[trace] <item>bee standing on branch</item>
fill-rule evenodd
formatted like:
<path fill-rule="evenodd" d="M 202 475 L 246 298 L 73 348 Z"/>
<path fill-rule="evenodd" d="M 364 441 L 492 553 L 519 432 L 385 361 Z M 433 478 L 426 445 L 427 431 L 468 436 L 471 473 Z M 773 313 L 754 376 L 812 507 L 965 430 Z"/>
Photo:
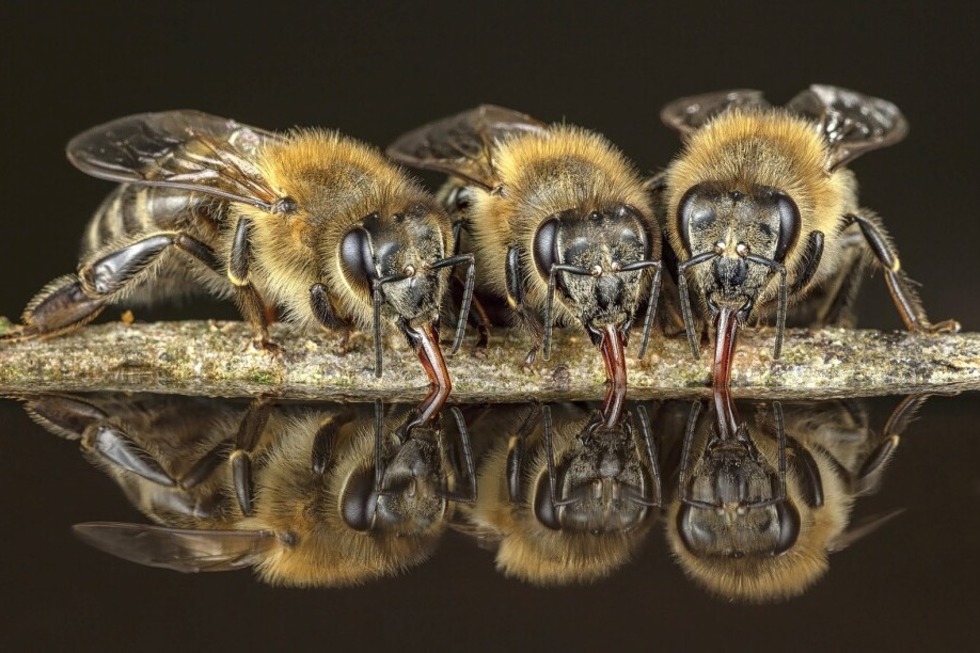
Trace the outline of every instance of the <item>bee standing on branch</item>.
<path fill-rule="evenodd" d="M 439 311 L 451 265 L 468 264 L 462 314 L 467 312 L 474 278 L 473 255 L 446 256 L 455 246 L 449 218 L 435 200 L 374 149 L 335 132 L 303 129 L 280 135 L 192 110 L 133 115 L 94 128 L 73 139 L 67 147 L 68 159 L 81 170 L 96 177 L 121 182 L 88 223 L 78 272 L 52 281 L 28 305 L 21 325 L 8 338 L 18 339 L 52 335 L 76 329 L 95 318 L 106 306 L 119 302 L 146 303 L 202 289 L 223 297 L 234 297 L 244 318 L 255 328 L 255 346 L 275 352 L 280 348 L 269 339 L 268 322 L 280 309 L 286 319 L 313 328 L 373 330 L 378 377 L 382 371 L 382 331 L 393 328 L 403 333 L 419 356 L 434 387 L 419 420 L 428 421 L 446 399 L 452 386 L 438 340 Z M 452 351 L 459 348 L 465 324 L 461 319 Z"/>
<path fill-rule="evenodd" d="M 660 241 L 647 193 L 639 176 L 623 155 L 602 136 L 571 125 L 547 125 L 515 111 L 486 105 L 431 123 L 401 137 L 387 149 L 390 156 L 406 164 L 447 173 L 452 176 L 442 194 L 476 254 L 479 288 L 506 300 L 518 324 L 533 333 L 539 342 L 529 353 L 524 363 L 530 366 L 542 344 L 544 360 L 549 360 L 553 323 L 582 324 L 594 344 L 599 346 L 612 384 L 626 386 L 625 347 L 644 300 L 648 298 L 639 356 L 645 353 L 660 286 Z"/>
<path fill-rule="evenodd" d="M 735 336 L 740 324 L 776 318 L 775 358 L 779 357 L 789 307 L 807 298 L 808 321 L 820 326 L 848 321 L 865 262 L 872 260 L 881 270 L 902 319 L 910 332 L 956 332 L 960 326 L 952 320 L 931 324 L 879 217 L 858 205 L 856 177 L 845 166 L 863 153 L 899 142 L 907 133 L 907 123 L 897 107 L 887 101 L 833 86 L 813 85 L 782 107 L 771 107 L 758 90 L 732 90 L 679 99 L 667 105 L 660 114 L 664 122 L 681 133 L 686 147 L 663 174 L 651 181 L 651 187 L 661 195 L 661 218 L 672 258 L 676 258 L 676 274 L 682 319 L 695 357 L 699 357 L 698 324 L 713 316 L 716 326 L 715 384 L 727 385 Z"/>

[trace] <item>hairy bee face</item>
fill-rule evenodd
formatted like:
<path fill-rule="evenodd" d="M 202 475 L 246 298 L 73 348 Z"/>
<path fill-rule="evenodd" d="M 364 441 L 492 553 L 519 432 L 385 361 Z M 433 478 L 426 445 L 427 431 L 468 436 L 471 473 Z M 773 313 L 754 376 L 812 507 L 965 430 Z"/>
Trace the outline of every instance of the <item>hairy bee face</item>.
<path fill-rule="evenodd" d="M 598 337 L 604 326 L 630 324 L 634 321 L 639 300 L 641 270 L 623 271 L 624 266 L 649 259 L 651 255 L 650 238 L 641 216 L 633 207 L 620 204 L 600 210 L 585 212 L 575 209 L 562 212 L 544 221 L 534 237 L 534 260 L 538 273 L 547 280 L 554 270 L 556 289 L 565 304 L 582 322 L 593 337 Z"/>
<path fill-rule="evenodd" d="M 422 534 L 432 529 L 442 520 L 448 505 L 442 491 L 442 461 L 437 443 L 432 438 L 412 436 L 384 464 L 380 472 L 372 467 L 364 468 L 352 475 L 344 489 L 341 498 L 343 518 L 350 527 L 360 531 L 377 530 L 398 532 L 404 534 Z M 418 428 L 417 433 L 428 429 Z"/>
<path fill-rule="evenodd" d="M 445 245 L 437 216 L 425 207 L 413 207 L 406 211 L 384 216 L 372 214 L 364 218 L 361 224 L 349 231 L 341 241 L 340 254 L 343 270 L 349 282 L 370 296 L 377 284 L 387 305 L 394 314 L 407 322 L 435 320 L 438 314 L 438 301 L 445 289 L 445 274 L 431 269 L 431 265 L 444 258 Z"/>
<path fill-rule="evenodd" d="M 679 230 L 689 259 L 709 252 L 716 255 L 709 265 L 696 266 L 690 271 L 695 285 L 713 313 L 723 306 L 736 310 L 743 319 L 751 312 L 758 297 L 772 277 L 775 266 L 783 264 L 788 250 L 798 241 L 800 229 L 800 213 L 794 201 L 787 195 L 776 189 L 762 186 L 730 187 L 721 184 L 703 183 L 690 188 L 683 197 L 678 208 Z"/>
<path fill-rule="evenodd" d="M 535 515 L 547 528 L 596 533 L 620 533 L 630 531 L 641 523 L 649 512 L 651 480 L 638 456 L 631 437 L 621 429 L 607 429 L 599 425 L 591 425 L 581 447 L 571 456 L 563 460 L 557 469 L 556 496 L 552 495 L 548 474 L 541 475 L 535 494 L 534 505 Z"/>

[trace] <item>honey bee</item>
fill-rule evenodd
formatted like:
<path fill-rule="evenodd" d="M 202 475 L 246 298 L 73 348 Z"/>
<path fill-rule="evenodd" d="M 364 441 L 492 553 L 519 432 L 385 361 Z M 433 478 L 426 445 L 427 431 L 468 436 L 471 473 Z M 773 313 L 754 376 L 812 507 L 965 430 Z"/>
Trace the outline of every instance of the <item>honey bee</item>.
<path fill-rule="evenodd" d="M 533 333 L 536 343 L 524 361 L 530 366 L 543 343 L 543 359 L 550 359 L 553 323 L 582 324 L 594 345 L 600 346 L 610 380 L 617 385 L 626 385 L 624 350 L 645 296 L 649 296 L 639 357 L 645 354 L 660 287 L 660 239 L 644 184 L 626 158 L 601 135 L 568 125 L 546 125 L 526 115 L 496 106 L 486 105 L 434 122 L 401 136 L 388 149 L 389 156 L 403 163 L 446 173 L 452 176 L 440 195 L 470 241 L 477 260 L 478 287 L 490 295 L 505 299 L 519 325 Z"/>
<path fill-rule="evenodd" d="M 80 441 L 85 456 L 118 484 L 130 501 L 157 525 L 101 522 L 78 524 L 74 531 L 85 543 L 129 561 L 183 572 L 222 571 L 253 567 L 265 583 L 296 586 L 346 586 L 398 573 L 430 558 L 458 501 L 472 501 L 475 483 L 468 433 L 457 408 L 453 410 L 459 438 L 451 438 L 438 421 L 408 429 L 415 412 L 396 411 L 388 415 L 354 407 L 277 406 L 263 399 L 247 409 L 226 402 L 189 398 L 113 395 L 83 396 L 51 395 L 28 398 L 27 410 L 50 431 Z M 457 467 L 459 457 L 470 465 L 465 471 Z"/>
<path fill-rule="evenodd" d="M 843 549 L 887 522 L 901 511 L 889 512 L 853 526 L 848 525 L 856 497 L 875 491 L 899 442 L 899 437 L 925 397 L 912 397 L 899 404 L 880 437 L 869 427 L 866 413 L 849 401 L 799 403 L 784 412 L 780 404 L 758 404 L 754 421 L 739 419 L 736 407 L 725 391 L 715 392 L 713 413 L 699 419 L 701 402 L 695 403 L 689 417 L 680 458 L 676 490 L 667 510 L 666 525 L 667 539 L 675 557 L 689 577 L 724 599 L 758 603 L 782 600 L 801 594 L 827 572 L 829 554 Z"/>
<path fill-rule="evenodd" d="M 402 332 L 419 356 L 434 387 L 427 418 L 436 412 L 450 392 L 451 383 L 438 341 L 439 310 L 445 291 L 449 267 L 468 263 L 469 291 L 463 294 L 463 314 L 467 313 L 474 275 L 472 255 L 445 256 L 454 246 L 450 220 L 435 200 L 374 149 L 339 133 L 310 129 L 277 134 L 192 110 L 133 115 L 90 129 L 68 142 L 68 159 L 83 172 L 120 183 L 92 217 L 84 236 L 78 272 L 52 281 L 27 305 L 22 324 L 8 338 L 17 339 L 53 335 L 75 329 L 95 318 L 106 306 L 125 300 L 140 304 L 203 289 L 221 297 L 233 296 L 244 318 L 254 326 L 256 346 L 277 352 L 267 333 L 270 316 L 279 308 L 288 320 L 309 327 L 373 329 L 377 376 L 382 374 L 382 326 Z M 466 322 L 460 321 L 452 350 L 458 349 Z"/>
<path fill-rule="evenodd" d="M 661 502 L 659 467 L 647 413 L 642 406 L 610 425 L 607 414 L 573 406 L 555 406 L 556 425 L 551 407 L 528 409 L 523 419 L 509 425 L 506 438 L 496 438 L 478 469 L 477 503 L 460 508 L 454 527 L 496 548 L 496 567 L 506 575 L 539 585 L 556 585 L 599 580 L 627 562 L 648 533 Z M 496 435 L 498 426 L 489 429 Z"/>
<path fill-rule="evenodd" d="M 779 358 L 789 305 L 808 298 L 816 302 L 813 321 L 819 326 L 847 320 L 866 260 L 872 259 L 881 270 L 902 320 L 911 332 L 955 332 L 960 326 L 952 320 L 931 324 L 879 217 L 858 205 L 856 179 L 846 165 L 863 153 L 899 142 L 907 134 L 907 121 L 893 103 L 833 86 L 813 85 L 782 107 L 771 107 L 758 90 L 734 90 L 684 98 L 668 103 L 660 115 L 665 123 L 682 134 L 685 148 L 650 186 L 661 195 L 661 219 L 670 255 L 674 258 L 682 319 L 695 359 L 700 354 L 695 320 L 715 316 L 719 359 L 729 357 L 738 324 L 771 318 L 775 311 L 776 331 L 774 357 Z M 693 310 L 690 293 L 695 295 Z"/>

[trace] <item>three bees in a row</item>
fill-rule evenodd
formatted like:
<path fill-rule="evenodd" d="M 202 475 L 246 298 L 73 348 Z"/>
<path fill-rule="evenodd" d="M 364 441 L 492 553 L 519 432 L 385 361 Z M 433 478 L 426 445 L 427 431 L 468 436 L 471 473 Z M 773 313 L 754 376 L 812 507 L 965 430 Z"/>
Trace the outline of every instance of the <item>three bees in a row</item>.
<path fill-rule="evenodd" d="M 198 289 L 233 298 L 255 330 L 256 345 L 273 350 L 267 323 L 275 314 L 304 326 L 372 330 L 378 375 L 382 371 L 383 332 L 401 332 L 417 352 L 434 388 L 420 410 L 419 423 L 430 420 L 448 397 L 452 383 L 439 344 L 439 315 L 454 283 L 461 297 L 452 350 L 459 349 L 467 319 L 476 322 L 485 339 L 490 322 L 480 300 L 502 300 L 514 321 L 535 336 L 526 364 L 541 350 L 549 358 L 553 325 L 580 326 L 600 351 L 613 387 L 626 386 L 625 350 L 632 332 L 641 332 L 640 357 L 647 349 L 662 284 L 671 288 L 662 324 L 665 333 L 685 331 L 696 357 L 703 332 L 716 327 L 715 384 L 727 385 L 735 336 L 740 324 L 776 322 L 775 358 L 789 317 L 817 325 L 847 322 L 863 263 L 871 259 L 881 270 L 906 326 L 916 332 L 956 331 L 956 322 L 930 323 L 879 218 L 858 206 L 855 178 L 845 165 L 864 152 L 900 141 L 906 131 L 906 120 L 892 103 L 836 87 L 814 85 L 781 107 L 772 107 L 758 91 L 737 90 L 680 99 L 665 106 L 661 117 L 685 139 L 683 150 L 661 174 L 645 180 L 618 149 L 597 133 L 564 124 L 548 125 L 511 110 L 486 105 L 406 133 L 387 149 L 394 161 L 449 174 L 447 185 L 434 198 L 380 152 L 338 133 L 308 128 L 280 135 L 193 111 L 138 114 L 93 128 L 68 143 L 68 158 L 85 173 L 121 182 L 96 213 L 86 231 L 78 272 L 50 282 L 28 305 L 22 323 L 5 338 L 38 337 L 71 330 L 95 318 L 109 304 L 163 299 Z"/>

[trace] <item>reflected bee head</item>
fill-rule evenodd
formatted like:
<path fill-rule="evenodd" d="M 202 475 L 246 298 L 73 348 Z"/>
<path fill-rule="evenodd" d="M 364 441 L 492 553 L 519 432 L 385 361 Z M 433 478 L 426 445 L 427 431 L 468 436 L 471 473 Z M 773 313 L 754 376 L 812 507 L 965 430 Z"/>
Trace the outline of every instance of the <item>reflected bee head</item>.
<path fill-rule="evenodd" d="M 443 527 L 453 499 L 458 497 L 455 493 L 456 485 L 463 482 L 463 474 L 455 468 L 454 451 L 449 446 L 439 420 L 409 428 L 413 416 L 409 415 L 400 426 L 379 432 L 376 428 L 371 448 L 358 450 L 360 459 L 355 468 L 346 474 L 339 494 L 341 515 L 350 528 L 363 532 L 388 532 L 398 535 L 421 535 Z M 468 437 L 457 409 L 453 413 L 458 419 L 462 437 Z M 362 446 L 370 442 L 362 438 Z"/>
<path fill-rule="evenodd" d="M 582 416 L 581 411 L 559 408 L 558 426 L 551 425 L 550 408 L 545 408 L 543 421 L 534 410 L 508 440 L 497 444 L 480 467 L 478 503 L 464 512 L 479 534 L 497 543 L 497 566 L 503 573 L 541 586 L 597 581 L 625 563 L 648 532 L 659 504 L 659 475 L 641 430 L 649 432 L 649 424 L 639 427 L 629 419 L 614 427 L 605 426 L 600 415 Z"/>
<path fill-rule="evenodd" d="M 540 524 L 550 529 L 594 534 L 628 532 L 643 522 L 650 510 L 660 504 L 648 461 L 644 458 L 631 419 L 609 427 L 597 412 L 553 464 L 547 460 L 535 483 L 532 502 L 535 517 Z"/>
<path fill-rule="evenodd" d="M 339 425 L 334 438 L 339 447 L 330 452 L 330 463 L 323 474 L 309 474 L 309 448 L 303 457 L 294 438 L 281 441 L 283 457 L 295 461 L 290 473 L 271 477 L 256 489 L 258 506 L 266 505 L 266 514 L 255 515 L 255 527 L 275 523 L 275 533 L 286 534 L 285 545 L 258 568 L 266 580 L 288 584 L 324 585 L 350 584 L 401 572 L 428 559 L 445 530 L 452 508 L 454 482 L 462 483 L 463 473 L 455 470 L 449 445 L 438 419 L 428 425 L 406 428 L 414 416 L 410 410 L 407 416 L 374 414 L 374 418 L 351 420 Z M 319 569 L 327 561 L 330 583 L 324 583 Z M 467 437 L 464 424 L 459 435 Z M 306 532 L 294 530 L 299 524 Z"/>
<path fill-rule="evenodd" d="M 700 403 L 694 405 L 689 419 L 675 496 L 670 504 L 666 521 L 667 538 L 676 560 L 690 577 L 724 599 L 758 603 L 784 600 L 802 593 L 827 572 L 829 555 L 870 530 L 857 528 L 857 537 L 846 532 L 860 474 L 851 475 L 850 467 L 862 468 L 853 453 L 855 437 L 840 437 L 843 430 L 825 422 L 835 417 L 831 412 L 791 411 L 786 424 L 780 404 L 759 411 L 754 421 L 740 422 L 730 398 L 717 396 L 714 418 L 698 419 Z M 876 470 L 889 457 L 894 442 L 888 438 L 878 454 L 867 456 Z M 819 416 L 824 423 L 814 423 L 813 416 Z"/>

